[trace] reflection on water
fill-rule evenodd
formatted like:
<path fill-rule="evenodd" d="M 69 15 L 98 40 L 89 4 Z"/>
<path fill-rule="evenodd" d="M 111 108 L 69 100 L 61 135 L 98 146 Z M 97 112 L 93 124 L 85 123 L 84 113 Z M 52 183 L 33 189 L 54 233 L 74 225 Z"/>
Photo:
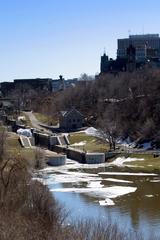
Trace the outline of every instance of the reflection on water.
<path fill-rule="evenodd" d="M 110 170 L 110 166 L 106 164 L 98 165 L 85 165 L 72 161 L 68 160 L 67 165 L 59 167 L 50 167 L 43 171 L 42 174 L 43 178 L 53 193 L 56 199 L 61 203 L 65 204 L 66 208 L 70 213 L 70 220 L 77 218 L 84 218 L 104 219 L 110 217 L 115 222 L 117 220 L 120 227 L 128 226 L 128 228 L 134 227 L 134 229 L 143 231 L 146 235 L 151 232 L 156 232 L 160 237 L 160 193 L 159 189 L 160 185 L 160 179 L 158 175 L 141 174 L 137 175 L 132 175 L 128 174 L 126 175 L 115 173 L 110 173 L 111 175 L 104 174 Z M 115 205 L 113 207 L 107 204 L 111 201 L 106 202 L 106 206 L 100 206 L 100 201 L 105 200 L 109 199 L 113 201 Z"/>

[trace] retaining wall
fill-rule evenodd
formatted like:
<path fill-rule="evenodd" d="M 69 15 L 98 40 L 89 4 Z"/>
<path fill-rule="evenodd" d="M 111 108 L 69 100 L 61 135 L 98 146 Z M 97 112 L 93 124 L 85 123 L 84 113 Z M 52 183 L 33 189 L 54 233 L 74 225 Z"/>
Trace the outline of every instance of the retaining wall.
<path fill-rule="evenodd" d="M 62 146 L 53 146 L 52 150 L 58 152 L 58 153 L 62 153 L 62 152 L 66 154 L 68 158 L 73 159 L 71 160 L 75 160 L 81 163 L 85 163 L 86 162 L 85 159 L 85 153 L 71 148 L 67 148 Z"/>
<path fill-rule="evenodd" d="M 66 155 L 56 155 L 54 156 L 49 156 L 45 157 L 47 158 L 47 164 L 51 165 L 52 166 L 59 166 L 67 164 L 66 163 Z"/>
<path fill-rule="evenodd" d="M 89 164 L 98 164 L 106 162 L 105 161 L 105 154 L 103 153 L 86 153 L 85 155 L 86 163 Z"/>

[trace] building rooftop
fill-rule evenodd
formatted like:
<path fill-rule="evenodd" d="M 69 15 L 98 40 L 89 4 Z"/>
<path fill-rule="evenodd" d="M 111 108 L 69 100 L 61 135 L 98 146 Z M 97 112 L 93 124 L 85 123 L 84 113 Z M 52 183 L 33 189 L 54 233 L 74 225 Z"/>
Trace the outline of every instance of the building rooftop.
<path fill-rule="evenodd" d="M 131 39 L 135 39 L 139 38 L 137 39 L 142 38 L 142 39 L 145 38 L 159 38 L 159 34 L 139 34 L 141 35 L 137 34 L 135 35 L 129 35 L 129 38 Z"/>

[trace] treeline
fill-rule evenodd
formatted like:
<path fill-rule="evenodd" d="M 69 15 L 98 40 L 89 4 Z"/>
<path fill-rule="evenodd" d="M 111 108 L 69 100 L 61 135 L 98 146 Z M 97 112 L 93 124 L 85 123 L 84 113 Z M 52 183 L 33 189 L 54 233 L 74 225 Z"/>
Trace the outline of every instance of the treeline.
<path fill-rule="evenodd" d="M 140 138 L 155 139 L 159 141 L 160 105 L 160 70 L 156 68 L 143 68 L 143 69 L 130 73 L 120 73 L 117 75 L 109 74 L 97 77 L 96 80 L 80 82 L 75 88 L 70 88 L 51 96 L 51 104 L 49 108 L 50 114 L 55 114 L 62 110 L 66 110 L 74 106 L 86 116 L 88 124 L 91 124 L 111 134 L 115 137 L 121 137 L 125 138 L 129 137 L 134 140 Z"/>
<path fill-rule="evenodd" d="M 112 137 L 114 138 L 121 137 L 125 138 L 129 137 L 133 140 L 140 139 L 154 139 L 157 143 L 160 141 L 159 136 L 160 110 L 160 98 L 159 94 L 160 90 L 160 68 L 147 68 L 140 69 L 132 73 L 107 74 L 99 76 L 94 80 L 86 77 L 75 86 L 62 91 L 49 94 L 45 92 L 38 92 L 31 89 L 16 89 L 16 92 L 12 92 L 12 96 L 18 96 L 19 102 L 35 111 L 40 112 L 53 117 L 54 118 L 58 118 L 58 114 L 60 111 L 67 110 L 74 106 L 76 108 L 86 116 L 86 121 L 88 125 L 92 125 L 102 130 Z"/>

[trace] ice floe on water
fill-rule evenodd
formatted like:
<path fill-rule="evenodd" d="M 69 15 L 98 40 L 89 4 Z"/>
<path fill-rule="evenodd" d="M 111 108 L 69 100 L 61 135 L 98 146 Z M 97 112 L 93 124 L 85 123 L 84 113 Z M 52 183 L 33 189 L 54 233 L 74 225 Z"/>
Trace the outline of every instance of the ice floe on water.
<path fill-rule="evenodd" d="M 92 165 L 86 164 L 81 164 L 77 162 L 67 159 L 67 164 L 63 166 L 55 167 L 48 167 L 40 171 L 39 172 L 40 178 L 37 173 L 37 177 L 33 178 L 33 180 L 38 180 L 47 185 L 52 192 L 80 193 L 85 194 L 94 198 L 99 199 L 98 201 L 101 206 L 111 206 L 116 204 L 113 199 L 136 191 L 137 188 L 132 186 L 108 186 L 101 181 L 108 181 L 113 182 L 112 185 L 117 183 L 121 183 L 121 185 L 125 184 L 125 183 L 129 184 L 133 184 L 133 182 L 127 180 L 119 179 L 112 177 L 104 178 L 108 175 L 114 176 L 157 176 L 157 174 L 151 173 L 142 173 L 120 172 L 101 172 L 97 170 L 92 173 L 89 169 L 97 169 L 101 167 L 104 171 L 105 167 L 111 166 L 111 163 L 96 164 Z M 122 158 L 117 158 L 113 163 L 117 165 L 122 165 L 125 163 L 123 162 L 134 161 L 138 159 Z"/>
<path fill-rule="evenodd" d="M 97 174 L 102 175 L 115 175 L 119 176 L 117 175 L 122 176 L 156 176 L 159 174 L 149 173 L 137 173 L 123 172 L 100 172 Z"/>
<path fill-rule="evenodd" d="M 100 200 L 99 202 L 100 206 L 111 206 L 115 205 L 114 201 L 108 198 L 104 199 L 106 200 Z"/>
<path fill-rule="evenodd" d="M 90 184 L 90 182 L 102 181 L 101 180 L 103 179 L 96 174 L 94 174 L 79 172 L 69 172 L 61 171 L 59 174 L 55 173 L 48 175 L 45 180 L 46 181 L 46 185 L 51 185 L 59 183 L 76 183 L 78 184 L 82 182 Z M 97 184 L 100 186 L 100 185 L 98 182 Z M 96 184 L 95 182 L 94 184 Z"/>
<path fill-rule="evenodd" d="M 89 183 L 88 183 L 87 187 L 92 188 L 96 188 L 94 187 L 98 188 L 97 187 L 101 188 L 105 185 L 101 184 L 101 181 L 93 181 Z"/>
<path fill-rule="evenodd" d="M 136 191 L 137 188 L 136 187 L 132 187 L 126 186 L 128 187 L 122 186 L 111 186 L 113 187 L 98 188 L 100 187 L 86 188 L 74 188 L 76 187 L 70 188 L 54 188 L 50 190 L 53 192 L 69 192 L 80 193 L 84 193 L 93 197 L 96 197 L 101 198 L 104 199 L 99 201 L 100 205 L 113 205 L 113 200 L 109 202 L 110 199 L 113 199 Z"/>
<path fill-rule="evenodd" d="M 155 180 L 150 180 L 150 182 L 155 183 L 160 182 L 160 179 L 153 179 Z"/>
<path fill-rule="evenodd" d="M 154 197 L 154 195 L 144 195 L 149 198 Z"/>
<path fill-rule="evenodd" d="M 120 179 L 111 178 L 107 178 L 102 180 L 105 181 L 103 180 L 113 182 L 126 183 L 133 183 L 133 181 L 129 181 Z"/>

